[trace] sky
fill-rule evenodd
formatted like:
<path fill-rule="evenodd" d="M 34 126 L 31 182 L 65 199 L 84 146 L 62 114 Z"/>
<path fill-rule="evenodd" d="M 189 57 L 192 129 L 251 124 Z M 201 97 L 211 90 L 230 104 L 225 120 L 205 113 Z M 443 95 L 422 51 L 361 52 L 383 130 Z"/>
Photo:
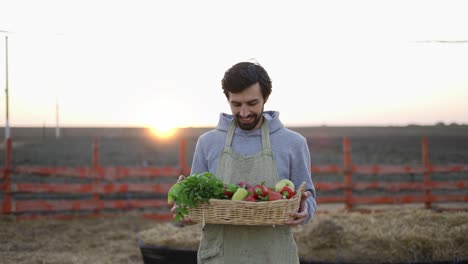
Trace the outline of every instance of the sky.
<path fill-rule="evenodd" d="M 220 112 L 231 112 L 220 85 L 224 72 L 237 62 L 253 60 L 265 67 L 273 81 L 273 92 L 264 109 L 279 111 L 281 120 L 288 126 L 352 126 L 367 125 L 378 126 L 414 124 L 429 125 L 439 122 L 468 124 L 468 21 L 466 1 L 243 1 L 154 1 L 66 1 L 42 1 L 0 0 L 0 30 L 9 32 L 0 34 L 0 123 L 5 124 L 5 36 L 8 35 L 10 122 L 11 126 L 56 126 L 56 102 L 59 102 L 60 123 L 61 127 L 80 126 L 184 127 L 215 126 Z"/>

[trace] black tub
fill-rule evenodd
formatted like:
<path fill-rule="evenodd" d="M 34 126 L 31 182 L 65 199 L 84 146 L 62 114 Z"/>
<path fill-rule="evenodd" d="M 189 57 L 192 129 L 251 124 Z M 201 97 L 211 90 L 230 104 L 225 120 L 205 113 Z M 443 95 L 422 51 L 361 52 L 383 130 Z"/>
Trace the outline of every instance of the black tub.
<path fill-rule="evenodd" d="M 176 264 L 180 263 L 187 264 L 197 264 L 197 251 L 188 249 L 181 249 L 159 246 L 149 245 L 145 245 L 141 239 L 137 238 L 139 247 L 145 264 L 169 264 L 171 263 Z"/>

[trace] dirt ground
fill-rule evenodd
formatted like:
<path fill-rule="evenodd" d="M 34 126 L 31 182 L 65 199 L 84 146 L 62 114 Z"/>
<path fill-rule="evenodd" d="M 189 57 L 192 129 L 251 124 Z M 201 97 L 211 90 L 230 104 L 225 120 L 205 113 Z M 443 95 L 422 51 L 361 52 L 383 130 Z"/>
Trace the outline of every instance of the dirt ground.
<path fill-rule="evenodd" d="M 135 237 L 138 232 L 154 227 L 157 222 L 142 217 L 136 214 L 123 214 L 114 216 L 74 220 L 29 220 L 15 221 L 13 217 L 0 216 L 0 263 L 30 263 L 53 264 L 72 263 L 144 263 Z"/>
<path fill-rule="evenodd" d="M 301 259 L 334 262 L 381 263 L 383 259 L 387 263 L 396 263 L 468 260 L 468 212 L 440 212 L 418 209 L 407 209 L 403 210 L 392 210 L 382 213 L 367 214 L 338 212 L 327 214 L 317 214 L 310 223 L 293 229 Z M 159 222 L 147 219 L 133 213 L 96 218 L 69 220 L 28 220 L 16 221 L 10 217 L 0 216 L 0 257 L 1 263 L 123 263 L 143 263 L 137 240 L 137 235 L 145 245 L 156 246 L 165 246 L 176 249 L 185 248 L 195 250 L 198 246 L 200 227 L 196 225 L 180 228 L 169 222 Z"/>

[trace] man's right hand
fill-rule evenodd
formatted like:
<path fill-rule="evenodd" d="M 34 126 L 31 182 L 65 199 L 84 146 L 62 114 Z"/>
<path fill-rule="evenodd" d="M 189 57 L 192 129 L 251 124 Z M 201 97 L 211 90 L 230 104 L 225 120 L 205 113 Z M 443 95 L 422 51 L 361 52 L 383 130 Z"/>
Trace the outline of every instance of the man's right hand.
<path fill-rule="evenodd" d="M 187 218 L 182 218 L 179 223 L 182 226 L 186 225 L 190 225 L 197 224 L 191 220 Z M 177 207 L 177 205 L 175 202 L 174 205 L 171 209 L 171 211 L 174 217 L 175 217 L 175 211 Z M 178 179 L 177 183 L 181 182 L 187 178 L 183 175 L 180 175 Z"/>

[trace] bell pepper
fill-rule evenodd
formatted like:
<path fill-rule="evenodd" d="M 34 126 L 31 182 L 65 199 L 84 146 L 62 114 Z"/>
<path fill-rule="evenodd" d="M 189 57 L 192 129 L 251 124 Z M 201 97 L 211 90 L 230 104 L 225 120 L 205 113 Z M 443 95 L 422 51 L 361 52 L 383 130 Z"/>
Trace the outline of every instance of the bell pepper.
<path fill-rule="evenodd" d="M 257 197 L 259 196 L 263 197 L 267 196 L 268 192 L 268 188 L 267 187 L 263 185 L 259 185 L 257 184 L 254 188 L 254 193 Z"/>
<path fill-rule="evenodd" d="M 282 199 L 282 195 L 279 193 L 272 190 L 268 190 L 268 201 L 282 200 L 280 199 Z"/>
<path fill-rule="evenodd" d="M 245 199 L 244 201 L 255 202 L 257 201 L 255 195 L 253 194 L 249 194 Z"/>
<path fill-rule="evenodd" d="M 233 195 L 231 199 L 231 200 L 236 201 L 241 201 L 245 199 L 249 195 L 247 190 L 243 188 L 238 188 L 236 192 Z"/>
<path fill-rule="evenodd" d="M 288 199 L 294 196 L 295 192 L 294 191 L 291 187 L 287 186 L 285 186 L 281 189 L 280 194 L 281 194 L 283 199 Z"/>

